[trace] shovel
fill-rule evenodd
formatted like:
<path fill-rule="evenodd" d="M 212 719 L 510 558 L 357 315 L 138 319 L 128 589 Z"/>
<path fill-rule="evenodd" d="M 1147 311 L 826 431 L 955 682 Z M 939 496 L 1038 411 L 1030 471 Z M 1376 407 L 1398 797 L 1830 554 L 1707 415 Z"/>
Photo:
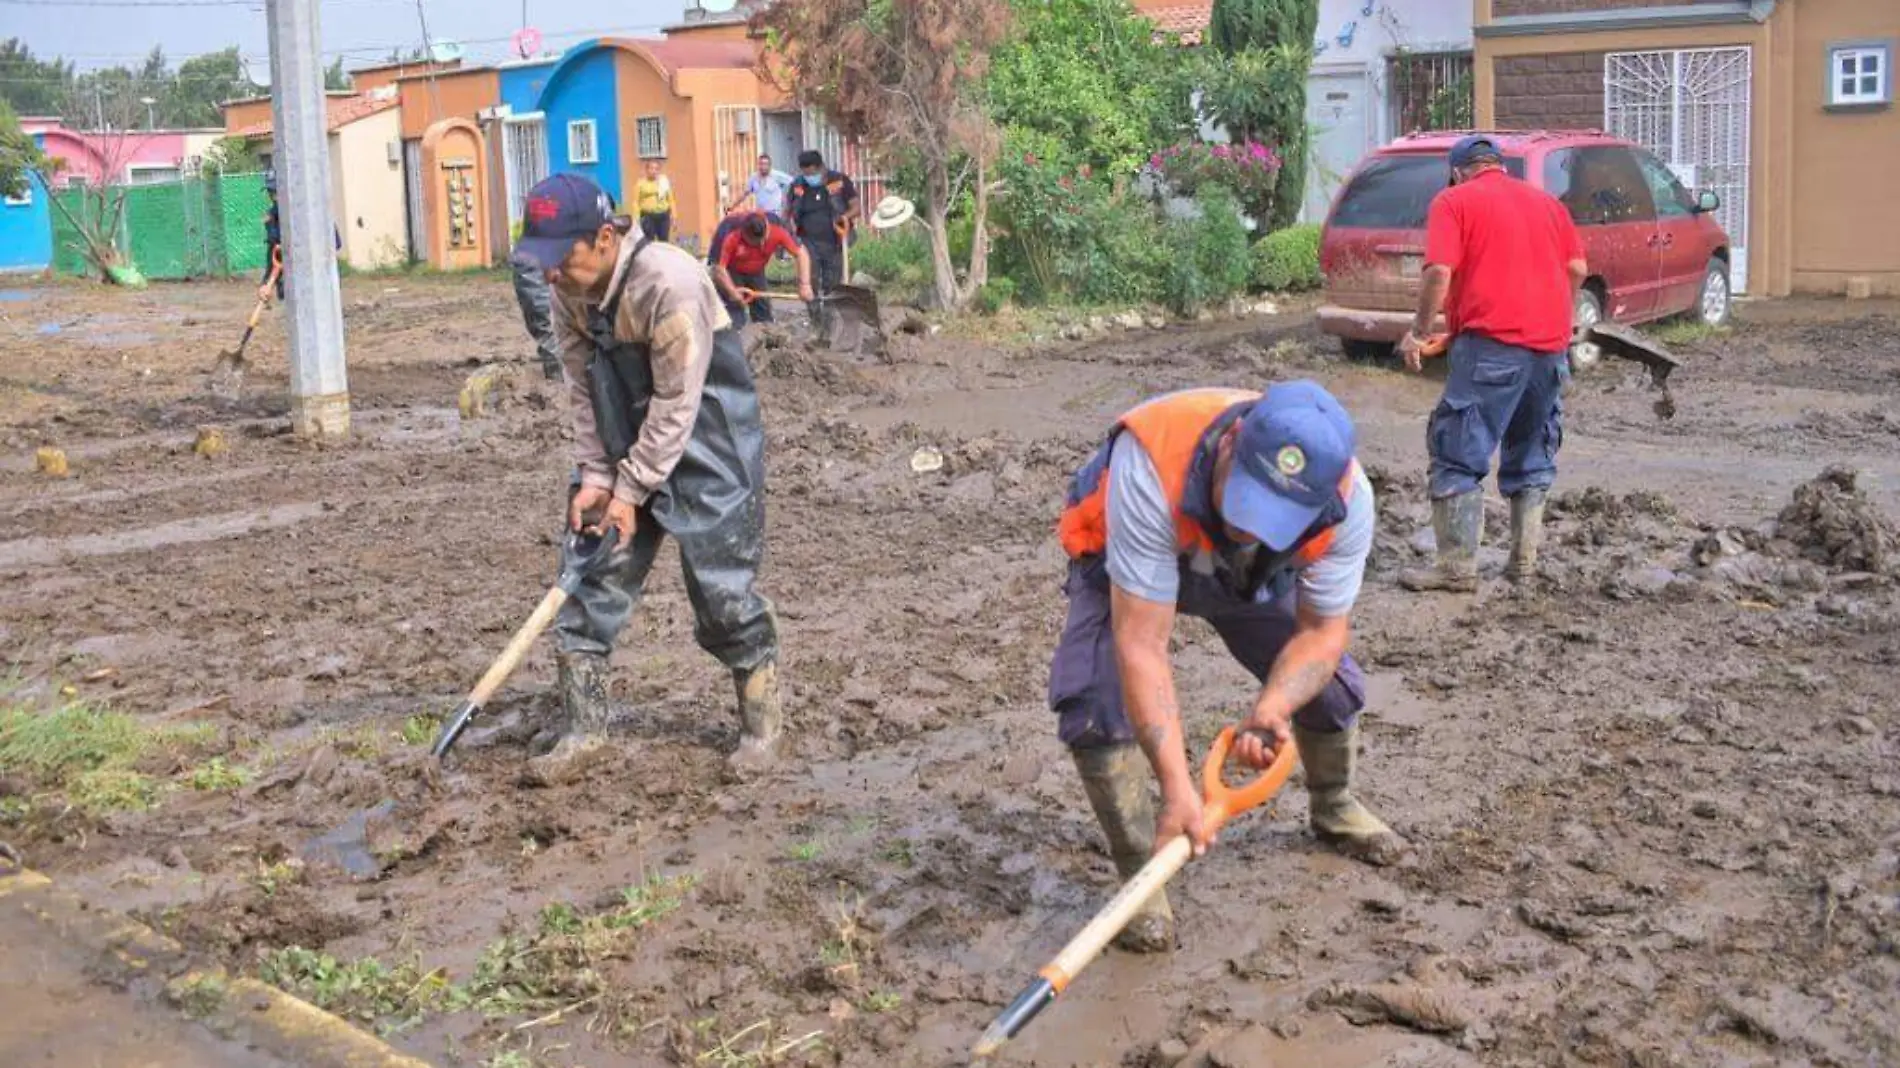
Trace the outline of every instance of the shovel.
<path fill-rule="evenodd" d="M 1052 1002 L 1134 917 L 1144 904 L 1192 858 L 1190 838 L 1182 834 L 1158 851 L 1039 973 L 994 1020 L 973 1048 L 973 1057 L 981 1059 L 994 1054 Z M 1226 786 L 1222 773 L 1237 731 L 1229 725 L 1218 735 L 1203 764 L 1203 821 L 1210 834 L 1219 829 L 1225 822 L 1266 802 L 1283 786 L 1297 758 L 1293 744 L 1283 745 L 1267 769 L 1237 791 Z"/>
<path fill-rule="evenodd" d="M 271 270 L 263 284 L 266 294 L 260 297 L 250 315 L 236 350 L 224 350 L 220 352 L 214 369 L 216 373 L 236 376 L 242 373 L 246 367 L 243 354 L 270 300 L 268 292 L 275 284 L 281 272 L 282 263 L 280 256 L 274 258 Z"/>
<path fill-rule="evenodd" d="M 492 695 L 517 667 L 533 643 L 552 622 L 560 609 L 586 578 L 594 574 L 606 563 L 619 539 L 617 528 L 607 527 L 597 534 L 569 533 L 558 579 L 441 730 L 430 752 L 437 760 L 444 757 Z"/>
<path fill-rule="evenodd" d="M 815 313 L 824 308 L 826 325 L 820 330 L 820 335 L 831 349 L 842 352 L 860 351 L 868 325 L 873 337 L 882 342 L 883 329 L 877 295 L 871 289 L 850 284 L 850 226 L 841 220 L 836 226 L 841 248 L 841 283 L 809 304 Z"/>
<path fill-rule="evenodd" d="M 1661 343 L 1621 324 L 1600 322 L 1586 328 L 1572 344 L 1583 343 L 1594 346 L 1599 353 L 1642 364 L 1647 371 L 1653 387 L 1661 392 L 1653 407 L 1661 419 L 1672 419 L 1677 411 L 1668 382 L 1669 376 L 1682 364 Z M 1443 355 L 1449 349 L 1450 335 L 1444 334 L 1426 339 L 1420 349 L 1421 355 L 1429 358 Z"/>

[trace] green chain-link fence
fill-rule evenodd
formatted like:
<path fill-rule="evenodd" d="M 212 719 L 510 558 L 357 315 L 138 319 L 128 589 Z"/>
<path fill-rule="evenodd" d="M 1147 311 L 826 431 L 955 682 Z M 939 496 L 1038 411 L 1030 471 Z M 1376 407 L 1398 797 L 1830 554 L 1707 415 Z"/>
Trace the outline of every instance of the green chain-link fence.
<path fill-rule="evenodd" d="M 244 174 L 115 187 L 103 198 L 84 190 L 68 189 L 56 195 L 66 211 L 54 211 L 55 270 L 65 274 L 85 275 L 93 272 L 79 251 L 83 245 L 69 215 L 85 221 L 89 228 L 101 210 L 109 214 L 122 196 L 124 202 L 114 244 L 144 276 L 155 279 L 181 279 L 230 276 L 253 272 L 261 274 L 265 260 L 264 218 L 269 206 L 260 174 Z"/>

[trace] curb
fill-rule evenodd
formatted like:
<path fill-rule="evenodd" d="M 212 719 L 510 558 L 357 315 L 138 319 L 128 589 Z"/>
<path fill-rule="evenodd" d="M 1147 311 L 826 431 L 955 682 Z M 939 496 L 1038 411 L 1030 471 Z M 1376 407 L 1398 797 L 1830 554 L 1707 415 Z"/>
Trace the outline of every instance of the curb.
<path fill-rule="evenodd" d="M 162 998 L 173 1010 L 197 1022 L 220 1039 L 237 1042 L 303 1068 L 430 1068 L 427 1062 L 400 1053 L 372 1035 L 300 999 L 254 979 L 230 976 L 222 969 L 194 970 L 191 955 L 181 944 L 122 914 L 92 907 L 79 898 L 56 888 L 50 878 L 29 869 L 0 870 L 0 911 L 29 917 L 50 928 L 66 943 L 81 950 L 103 977 L 151 1000 L 153 988 L 162 985 Z"/>

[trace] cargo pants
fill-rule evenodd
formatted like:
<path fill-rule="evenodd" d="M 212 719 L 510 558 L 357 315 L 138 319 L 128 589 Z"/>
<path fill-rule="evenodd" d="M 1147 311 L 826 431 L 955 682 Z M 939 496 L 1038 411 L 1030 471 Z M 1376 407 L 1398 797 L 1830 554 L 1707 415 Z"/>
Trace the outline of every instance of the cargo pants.
<path fill-rule="evenodd" d="M 511 260 L 514 290 L 526 329 L 535 342 L 538 360 L 545 378 L 554 379 L 561 378 L 561 369 L 551 323 L 551 290 L 543 270 L 530 262 L 517 258 Z"/>
<path fill-rule="evenodd" d="M 1563 391 L 1570 374 L 1566 352 L 1539 353 L 1466 331 L 1455 338 L 1448 353 L 1449 371 L 1443 394 L 1428 423 L 1429 495 L 1436 500 L 1478 490 L 1490 469 L 1492 453 L 1501 450 L 1497 489 L 1508 498 L 1530 488 L 1548 488 L 1555 480 L 1557 455 L 1563 439 Z"/>
<path fill-rule="evenodd" d="M 1136 738 L 1126 712 L 1110 617 L 1110 579 L 1102 556 L 1090 556 L 1071 562 L 1064 589 L 1069 601 L 1067 619 L 1052 660 L 1048 696 L 1051 709 L 1058 716 L 1058 735 L 1063 744 L 1075 750 L 1134 744 Z M 1183 569 L 1178 613 L 1208 620 L 1236 660 L 1263 683 L 1280 653 L 1295 631 L 1295 592 L 1263 603 L 1243 600 L 1225 591 L 1214 579 Z M 1321 733 L 1335 733 L 1352 727 L 1365 703 L 1365 680 L 1360 666 L 1347 653 L 1322 693 L 1295 713 L 1294 720 L 1301 727 Z"/>

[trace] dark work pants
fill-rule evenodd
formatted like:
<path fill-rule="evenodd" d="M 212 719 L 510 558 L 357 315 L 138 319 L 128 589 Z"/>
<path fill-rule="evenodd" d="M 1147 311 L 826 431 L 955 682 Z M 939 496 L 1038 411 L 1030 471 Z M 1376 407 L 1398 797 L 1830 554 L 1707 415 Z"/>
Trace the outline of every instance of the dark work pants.
<path fill-rule="evenodd" d="M 665 242 L 670 240 L 672 212 L 662 212 L 640 215 L 639 223 L 642 233 L 652 240 Z"/>
<path fill-rule="evenodd" d="M 1058 718 L 1059 740 L 1074 750 L 1133 744 L 1137 740 L 1126 713 L 1110 619 L 1110 581 L 1102 558 L 1089 557 L 1071 563 L 1065 587 L 1069 613 L 1050 666 L 1049 703 Z M 1179 613 L 1208 620 L 1237 661 L 1263 683 L 1296 627 L 1292 596 L 1263 604 L 1246 602 L 1217 591 L 1208 579 L 1184 574 Z M 1363 672 L 1348 653 L 1322 693 L 1294 715 L 1297 725 L 1317 732 L 1332 733 L 1351 728 L 1366 700 Z"/>
<path fill-rule="evenodd" d="M 1507 498 L 1529 488 L 1548 488 L 1555 480 L 1557 455 L 1563 438 L 1562 392 L 1569 373 L 1566 352 L 1538 353 L 1466 331 L 1455 338 L 1449 352 L 1449 372 L 1444 391 L 1428 425 L 1427 442 L 1430 459 L 1429 494 L 1435 500 L 1478 490 L 1490 468 L 1492 453 L 1501 450 L 1497 489 Z"/>
<path fill-rule="evenodd" d="M 773 322 L 773 309 L 769 298 L 757 297 L 749 306 L 721 295 L 734 327 L 744 326 L 748 321 L 762 323 Z M 769 283 L 764 273 L 746 274 L 728 270 L 733 284 L 738 287 L 762 291 L 768 288 Z"/>
<path fill-rule="evenodd" d="M 538 360 L 545 377 L 558 378 L 562 374 L 551 326 L 551 292 L 544 271 L 534 264 L 519 259 L 511 261 L 514 289 L 526 329 L 535 342 Z"/>

